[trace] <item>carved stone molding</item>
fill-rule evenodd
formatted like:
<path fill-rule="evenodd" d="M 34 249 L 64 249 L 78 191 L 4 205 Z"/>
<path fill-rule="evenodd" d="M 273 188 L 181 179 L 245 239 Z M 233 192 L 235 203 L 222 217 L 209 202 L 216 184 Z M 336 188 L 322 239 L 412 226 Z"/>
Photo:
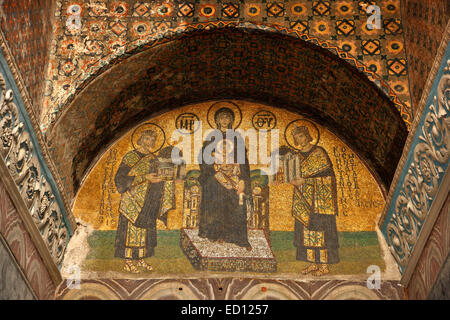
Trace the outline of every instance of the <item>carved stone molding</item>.
<path fill-rule="evenodd" d="M 40 244 L 43 242 L 52 259 L 54 265 L 47 261 L 49 268 L 53 270 L 57 282 L 57 267 L 62 261 L 70 233 L 69 228 L 65 221 L 60 205 L 55 199 L 54 191 L 48 182 L 40 163 L 32 140 L 26 124 L 21 119 L 19 110 L 14 101 L 14 95 L 12 90 L 8 89 L 4 75 L 0 73 L 0 150 L 1 160 L 0 171 L 5 184 L 21 214 L 22 218 L 38 248 L 41 248 L 40 253 L 44 262 L 48 255 Z"/>
<path fill-rule="evenodd" d="M 444 174 L 448 163 L 450 143 L 450 123 L 447 118 L 450 106 L 448 95 L 450 88 L 450 75 L 446 75 L 441 78 L 438 95 L 434 105 L 430 106 L 429 111 L 426 115 L 419 139 L 420 143 L 415 146 L 413 154 L 413 160 L 410 164 L 401 189 L 394 203 L 394 212 L 387 226 L 386 233 L 390 249 L 400 267 L 404 269 L 415 245 L 421 229 L 431 207 L 433 200 L 437 194 L 440 185 L 440 181 Z M 448 66 L 450 72 L 450 60 Z"/>
<path fill-rule="evenodd" d="M 448 165 L 450 142 L 450 123 L 448 116 L 450 105 L 450 47 L 448 43 L 450 28 L 449 24 L 435 64 L 426 85 L 427 99 L 423 96 L 417 117 L 414 122 L 388 196 L 386 208 L 380 221 L 380 225 L 392 253 L 402 273 L 404 273 L 418 240 L 427 219 L 433 224 L 435 220 L 428 219 L 433 203 L 436 199 L 440 189 L 442 193 L 448 192 L 448 179 L 444 178 Z M 432 211 L 438 211 L 440 208 Z M 420 238 L 424 238 L 423 234 Z"/>
<path fill-rule="evenodd" d="M 75 219 L 70 209 L 70 202 L 65 194 L 63 184 L 55 165 L 47 149 L 47 145 L 40 129 L 39 118 L 35 113 L 29 93 L 24 84 L 24 81 L 8 45 L 2 30 L 0 30 L 0 48 L 13 77 L 23 101 L 23 105 L 31 122 L 32 129 L 35 135 L 40 148 L 41 153 L 46 163 L 57 186 L 67 214 L 71 224 L 75 231 L 76 225 Z"/>
<path fill-rule="evenodd" d="M 435 79 L 443 58 L 446 51 L 447 45 L 450 39 L 450 21 L 449 21 L 439 49 L 432 67 L 428 75 L 421 99 L 418 108 L 414 108 L 416 111 L 414 120 L 410 128 L 409 134 L 403 149 L 403 152 L 398 164 L 396 171 L 392 180 L 391 186 L 386 199 L 386 203 L 390 204 L 394 196 L 395 189 L 400 182 L 401 175 L 404 171 L 405 165 L 412 147 L 413 140 L 419 127 L 420 122 L 424 110 Z M 386 216 L 388 212 L 389 206 L 386 205 L 380 217 L 379 223 L 380 229 L 386 220 Z"/>

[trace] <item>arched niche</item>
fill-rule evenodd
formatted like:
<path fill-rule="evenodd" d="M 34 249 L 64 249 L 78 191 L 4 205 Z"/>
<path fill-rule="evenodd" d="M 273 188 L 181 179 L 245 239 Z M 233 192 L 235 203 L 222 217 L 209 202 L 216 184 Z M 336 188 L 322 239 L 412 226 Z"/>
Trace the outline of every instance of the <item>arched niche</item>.
<path fill-rule="evenodd" d="M 67 196 L 72 200 L 89 168 L 110 144 L 142 119 L 191 103 L 219 99 L 242 99 L 269 104 L 299 113 L 332 130 L 359 154 L 373 170 L 384 188 L 388 188 L 407 135 L 407 129 L 393 103 L 371 82 L 360 72 L 326 50 L 299 39 L 255 30 L 219 29 L 200 32 L 170 41 L 135 55 L 111 68 L 92 82 L 78 94 L 46 136 L 55 162 L 65 183 Z"/>
<path fill-rule="evenodd" d="M 298 194 L 306 197 L 309 191 L 303 189 L 297 193 L 295 188 L 289 181 L 290 172 L 307 163 L 302 161 L 298 166 L 285 155 L 299 151 L 293 137 L 292 125 L 307 127 L 313 145 L 324 150 L 329 160 L 331 173 L 317 179 L 331 179 L 314 192 L 314 200 L 324 197 L 332 210 L 327 213 L 335 216 L 339 261 L 330 263 L 329 273 L 324 278 L 332 277 L 362 280 L 367 280 L 369 267 L 378 270 L 384 279 L 396 279 L 395 264 L 390 257 L 383 238 L 378 235 L 377 223 L 385 202 L 385 190 L 372 169 L 357 152 L 326 127 L 293 111 L 244 100 L 213 100 L 184 106 L 144 119 L 115 141 L 92 167 L 77 195 L 73 210 L 76 217 L 87 229 L 83 229 L 84 236 L 73 238 L 69 246 L 84 247 L 77 258 L 67 256 L 63 267 L 73 264 L 81 266 L 83 274 L 121 278 L 130 278 L 130 272 L 124 269 L 125 258 L 116 255 L 122 248 L 117 246 L 118 233 L 129 232 L 120 227 L 124 208 L 131 204 L 125 191 L 120 191 L 121 178 L 118 173 L 124 164 L 130 167 L 129 176 L 141 176 L 134 167 L 140 162 L 129 160 L 134 156 L 141 134 L 147 130 L 155 131 L 157 136 L 152 154 L 160 161 L 158 167 L 167 167 L 161 163 L 171 154 L 163 150 L 170 147 L 181 147 L 179 139 L 189 138 L 192 153 L 191 162 L 184 165 L 182 169 L 173 167 L 160 198 L 155 199 L 154 203 L 168 205 L 163 218 L 155 218 L 157 243 L 152 254 L 145 260 L 153 266 L 154 271 L 140 270 L 140 276 L 151 278 L 156 276 L 173 277 L 203 277 L 214 276 L 215 272 L 229 276 L 243 275 L 250 276 L 270 275 L 285 278 L 321 279 L 321 276 L 300 275 L 308 263 L 296 256 L 295 239 L 298 229 L 294 209 L 298 202 Z M 216 127 L 214 116 L 216 109 L 225 106 L 233 111 L 233 128 L 242 129 L 242 134 L 254 132 L 256 140 L 251 140 L 251 134 L 246 141 L 247 156 L 258 153 L 255 163 L 250 160 L 250 182 L 253 201 L 253 212 L 246 218 L 248 237 L 253 249 L 249 252 L 228 244 L 207 241 L 197 237 L 201 212 L 201 199 L 205 196 L 198 175 L 202 168 L 195 162 L 196 154 L 195 140 L 201 146 L 208 130 Z M 280 151 L 280 163 L 275 172 L 270 173 L 270 165 L 260 163 L 262 148 L 260 137 L 269 134 L 260 129 L 268 129 L 270 133 L 266 154 L 270 154 L 274 149 Z M 202 122 L 200 127 L 196 127 L 190 120 Z M 223 269 L 210 269 L 211 265 L 218 266 Z M 271 145 L 277 139 L 278 145 Z M 255 143 L 261 146 L 253 149 Z M 241 261 L 238 265 L 231 261 Z M 236 256 L 228 257 L 229 252 Z"/>

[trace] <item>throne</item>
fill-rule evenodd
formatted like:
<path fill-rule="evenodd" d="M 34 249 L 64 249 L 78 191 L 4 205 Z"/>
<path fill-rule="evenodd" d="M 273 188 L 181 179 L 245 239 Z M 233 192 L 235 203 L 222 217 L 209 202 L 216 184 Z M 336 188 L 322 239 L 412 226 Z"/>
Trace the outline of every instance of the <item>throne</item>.
<path fill-rule="evenodd" d="M 252 179 L 253 198 L 253 209 L 248 218 L 248 239 L 252 247 L 250 251 L 231 243 L 222 242 L 224 243 L 213 242 L 209 240 L 198 236 L 198 216 L 201 209 L 198 204 L 201 202 L 201 190 L 197 178 L 200 173 L 196 170 L 192 170 L 187 174 L 184 192 L 183 219 L 183 224 L 184 228 L 181 229 L 180 246 L 187 257 L 195 269 L 200 270 L 236 272 L 252 272 L 265 273 L 276 272 L 277 268 L 277 263 L 270 244 L 268 220 L 268 186 L 260 183 L 253 183 L 256 179 Z"/>

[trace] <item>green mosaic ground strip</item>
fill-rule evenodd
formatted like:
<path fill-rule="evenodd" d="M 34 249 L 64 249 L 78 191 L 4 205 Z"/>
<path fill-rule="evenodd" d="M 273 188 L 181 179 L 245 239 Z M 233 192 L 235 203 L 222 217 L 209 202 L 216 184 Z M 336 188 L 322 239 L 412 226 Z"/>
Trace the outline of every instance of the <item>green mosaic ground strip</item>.
<path fill-rule="evenodd" d="M 381 256 L 381 250 L 377 238 L 376 232 L 340 232 L 339 237 L 340 247 L 339 251 L 341 262 L 330 266 L 330 274 L 361 274 L 366 273 L 368 265 L 376 265 L 385 270 L 385 263 Z M 196 272 L 183 253 L 179 245 L 180 234 L 178 230 L 165 231 L 161 230 L 158 233 L 158 245 L 155 249 L 155 255 L 147 260 L 154 268 L 156 274 L 184 274 Z M 122 271 L 123 263 L 120 259 L 114 258 L 114 249 L 115 231 L 96 231 L 87 239 L 91 248 L 83 267 L 91 271 Z M 278 263 L 278 273 L 297 273 L 308 264 L 295 259 L 296 251 L 292 244 L 293 232 L 271 232 L 271 240 L 273 251 Z"/>
<path fill-rule="evenodd" d="M 348 247 L 378 246 L 378 240 L 376 232 L 338 232 L 339 244 L 341 248 Z M 272 247 L 274 251 L 281 250 L 292 249 L 293 237 L 293 232 L 272 231 L 271 234 Z"/>

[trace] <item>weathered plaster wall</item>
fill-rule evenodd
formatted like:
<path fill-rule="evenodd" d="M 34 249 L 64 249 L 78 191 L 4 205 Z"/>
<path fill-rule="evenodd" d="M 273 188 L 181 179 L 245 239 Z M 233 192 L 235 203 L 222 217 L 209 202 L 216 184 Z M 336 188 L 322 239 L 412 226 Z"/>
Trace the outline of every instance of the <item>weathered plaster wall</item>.
<path fill-rule="evenodd" d="M 448 118 L 450 107 L 448 92 L 450 85 L 450 24 L 446 30 L 436 58 L 431 70 L 432 74 L 426 82 L 427 95 L 422 97 L 417 115 L 406 143 L 403 154 L 398 165 L 387 201 L 390 205 L 386 206 L 384 214 L 380 221 L 382 231 L 386 238 L 393 256 L 397 261 L 402 273 L 410 276 L 413 269 L 413 264 L 409 265 L 412 255 L 416 256 L 420 251 L 413 251 L 419 241 L 426 241 L 423 229 L 430 231 L 435 220 L 430 219 L 430 212 L 438 212 L 432 208 L 434 203 L 437 198 L 444 200 L 446 195 L 440 191 L 448 189 L 448 169 L 450 153 L 450 125 Z M 426 222 L 431 220 L 431 226 Z"/>

